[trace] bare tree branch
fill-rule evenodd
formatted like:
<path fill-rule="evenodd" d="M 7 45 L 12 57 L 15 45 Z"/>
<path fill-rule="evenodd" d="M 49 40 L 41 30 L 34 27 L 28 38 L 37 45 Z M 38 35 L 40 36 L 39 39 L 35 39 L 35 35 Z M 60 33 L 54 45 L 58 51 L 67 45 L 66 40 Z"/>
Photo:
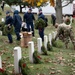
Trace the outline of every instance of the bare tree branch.
<path fill-rule="evenodd" d="M 63 6 L 61 7 L 64 7 L 70 4 L 70 2 L 69 2 Z"/>
<path fill-rule="evenodd" d="M 63 7 L 67 6 L 68 5 L 74 1 L 75 0 L 67 0 L 68 3 L 62 6 Z M 63 0 L 63 1 L 64 1 L 65 0 Z"/>

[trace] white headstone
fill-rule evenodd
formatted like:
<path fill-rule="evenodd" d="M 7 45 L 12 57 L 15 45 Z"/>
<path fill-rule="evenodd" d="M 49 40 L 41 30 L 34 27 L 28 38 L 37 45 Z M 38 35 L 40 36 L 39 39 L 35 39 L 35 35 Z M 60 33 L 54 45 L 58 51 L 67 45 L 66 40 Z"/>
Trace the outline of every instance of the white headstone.
<path fill-rule="evenodd" d="M 2 31 L 0 31 L 0 35 L 2 35 Z"/>
<path fill-rule="evenodd" d="M 5 22 L 4 18 L 2 18 L 2 22 Z"/>
<path fill-rule="evenodd" d="M 14 50 L 14 69 L 16 74 L 20 73 L 19 62 L 19 61 L 22 57 L 21 52 L 21 47 L 15 47 Z"/>
<path fill-rule="evenodd" d="M 49 37 L 49 41 L 51 46 L 52 44 L 51 40 L 52 42 L 52 36 L 50 32 Z"/>
<path fill-rule="evenodd" d="M 34 48 L 34 42 L 30 41 L 32 42 L 27 43 L 29 44 L 29 59 L 32 64 L 34 62 L 33 58 Z"/>
<path fill-rule="evenodd" d="M 55 32 L 53 30 L 52 35 L 53 40 L 55 37 Z"/>
<path fill-rule="evenodd" d="M 55 38 L 57 34 L 57 31 L 55 31 Z"/>
<path fill-rule="evenodd" d="M 1 55 L 0 58 L 0 68 L 2 68 L 2 64 Z"/>
<path fill-rule="evenodd" d="M 38 52 L 38 53 L 42 54 L 41 48 L 42 46 L 42 40 L 43 39 L 39 38 L 37 40 Z"/>
<path fill-rule="evenodd" d="M 47 45 L 48 39 L 46 34 L 44 37 L 44 45 L 47 51 Z"/>

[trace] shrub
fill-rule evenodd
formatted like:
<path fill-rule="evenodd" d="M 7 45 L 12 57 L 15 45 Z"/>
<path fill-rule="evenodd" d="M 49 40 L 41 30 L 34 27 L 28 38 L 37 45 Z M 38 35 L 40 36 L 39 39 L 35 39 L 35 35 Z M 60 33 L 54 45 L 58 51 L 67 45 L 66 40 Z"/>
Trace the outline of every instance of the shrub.
<path fill-rule="evenodd" d="M 41 48 L 42 51 L 44 55 L 47 55 L 47 51 L 45 47 L 44 48 L 44 44 Z"/>
<path fill-rule="evenodd" d="M 44 20 L 40 18 L 41 19 L 36 20 L 35 23 L 35 29 L 42 28 L 43 28 L 47 25 L 46 24 Z"/>
<path fill-rule="evenodd" d="M 47 49 L 48 51 L 52 51 L 53 49 L 52 45 L 51 47 L 49 40 L 47 43 Z"/>
<path fill-rule="evenodd" d="M 42 59 L 36 50 L 33 54 L 34 62 L 35 64 L 39 64 L 43 62 L 42 61 L 41 59 Z"/>

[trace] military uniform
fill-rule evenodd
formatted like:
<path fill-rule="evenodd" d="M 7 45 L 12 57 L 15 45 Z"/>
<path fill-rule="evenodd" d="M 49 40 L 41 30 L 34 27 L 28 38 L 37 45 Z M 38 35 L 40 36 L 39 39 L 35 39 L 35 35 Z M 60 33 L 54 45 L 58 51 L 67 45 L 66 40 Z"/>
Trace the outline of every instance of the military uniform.
<path fill-rule="evenodd" d="M 64 43 L 65 41 L 66 49 L 68 46 L 68 44 L 71 38 L 71 40 L 74 46 L 74 50 L 75 48 L 75 41 L 74 34 L 72 30 L 72 27 L 69 25 L 65 25 L 67 24 L 63 23 L 59 25 L 57 30 L 57 34 L 55 38 L 55 40 L 56 40 L 58 36 L 60 40 L 61 39 Z"/>

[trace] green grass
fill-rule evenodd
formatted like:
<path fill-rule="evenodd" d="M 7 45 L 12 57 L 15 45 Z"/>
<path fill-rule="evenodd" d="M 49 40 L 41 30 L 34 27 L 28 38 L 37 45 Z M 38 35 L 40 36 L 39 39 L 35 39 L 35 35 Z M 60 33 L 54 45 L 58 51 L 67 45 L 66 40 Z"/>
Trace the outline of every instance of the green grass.
<path fill-rule="evenodd" d="M 26 58 L 25 62 L 27 62 L 27 64 L 31 71 L 29 75 L 75 75 L 75 52 L 72 47 L 73 47 L 71 43 L 69 45 L 70 48 L 68 49 L 66 49 L 64 43 L 63 44 L 60 40 L 58 43 L 58 47 L 56 48 L 57 47 L 53 47 L 53 51 L 49 52 L 48 50 L 48 54 L 47 56 L 45 55 L 39 55 L 42 57 L 43 63 L 41 64 L 31 64 L 29 61 L 29 54 L 28 56 L 29 49 L 27 48 L 22 48 L 22 57 Z M 12 44 L 7 43 L 8 39 L 7 40 L 7 36 L 0 36 L 0 54 L 2 58 L 3 68 L 10 72 L 14 72 L 14 58 L 13 53 L 14 47 L 19 46 L 20 46 L 20 42 L 18 42 L 16 41 L 16 37 L 14 34 L 13 37 L 14 43 Z M 49 20 L 48 24 L 49 24 L 47 28 L 45 30 L 45 34 L 47 35 L 53 31 L 54 30 L 56 29 L 51 25 L 51 21 L 50 16 L 47 16 L 48 20 Z M 33 40 L 35 44 L 35 50 L 37 50 L 37 39 L 39 37 L 38 32 L 39 31 L 35 30 L 35 36 L 36 38 L 33 38 Z M 6 10 L 10 10 L 10 8 L 5 8 L 5 11 L 3 12 L 0 10 L 2 13 L 2 15 L 0 15 L 0 21 L 1 19 L 1 18 L 5 18 L 5 14 Z M 74 32 L 75 30 L 74 26 L 75 27 L 73 23 Z M 19 14 L 22 16 L 23 16 L 23 14 Z M 13 15 L 12 12 L 11 15 Z M 37 17 L 36 14 L 35 17 Z M 12 75 L 14 75 L 13 73 Z"/>

